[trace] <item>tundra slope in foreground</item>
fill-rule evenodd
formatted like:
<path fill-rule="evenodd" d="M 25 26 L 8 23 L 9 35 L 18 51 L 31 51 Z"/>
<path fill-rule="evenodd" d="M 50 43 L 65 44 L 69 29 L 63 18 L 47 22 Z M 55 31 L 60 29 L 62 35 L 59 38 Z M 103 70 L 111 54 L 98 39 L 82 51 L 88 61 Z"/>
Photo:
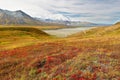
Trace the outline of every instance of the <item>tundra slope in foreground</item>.
<path fill-rule="evenodd" d="M 39 43 L 35 45 L 27 46 L 10 50 L 1 51 L 0 54 L 0 79 L 5 80 L 119 80 L 120 78 L 120 29 L 120 23 L 109 27 L 105 27 L 97 28 L 90 30 L 86 31 L 86 33 L 78 33 L 74 35 L 67 38 L 60 39 L 52 41 L 44 42 Z"/>

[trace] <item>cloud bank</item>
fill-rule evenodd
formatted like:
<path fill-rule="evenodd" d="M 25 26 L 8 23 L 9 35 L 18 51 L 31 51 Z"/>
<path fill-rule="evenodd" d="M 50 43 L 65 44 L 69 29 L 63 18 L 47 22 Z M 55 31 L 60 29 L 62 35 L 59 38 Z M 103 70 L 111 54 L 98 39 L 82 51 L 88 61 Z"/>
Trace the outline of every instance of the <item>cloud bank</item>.
<path fill-rule="evenodd" d="M 0 8 L 4 9 L 13 10 L 11 11 L 18 10 L 22 10 L 34 17 L 46 18 L 46 19 L 50 18 L 51 19 L 68 19 L 78 21 L 87 21 L 99 23 L 114 23 L 120 20 L 120 0 L 4 0 L 0 1 Z"/>

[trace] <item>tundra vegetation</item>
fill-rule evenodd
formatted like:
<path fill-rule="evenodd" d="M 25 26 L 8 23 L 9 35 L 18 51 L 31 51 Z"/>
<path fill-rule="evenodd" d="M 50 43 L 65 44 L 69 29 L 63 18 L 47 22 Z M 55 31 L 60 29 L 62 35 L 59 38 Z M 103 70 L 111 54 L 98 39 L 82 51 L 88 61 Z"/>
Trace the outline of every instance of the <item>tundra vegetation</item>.
<path fill-rule="evenodd" d="M 3 80 L 120 80 L 120 24 L 116 24 L 112 26 L 96 28 L 82 32 L 75 34 L 72 35 L 65 38 L 58 38 L 54 36 L 50 36 L 50 35 L 45 33 L 38 28 L 22 27 L 0 27 L 0 79 Z"/>

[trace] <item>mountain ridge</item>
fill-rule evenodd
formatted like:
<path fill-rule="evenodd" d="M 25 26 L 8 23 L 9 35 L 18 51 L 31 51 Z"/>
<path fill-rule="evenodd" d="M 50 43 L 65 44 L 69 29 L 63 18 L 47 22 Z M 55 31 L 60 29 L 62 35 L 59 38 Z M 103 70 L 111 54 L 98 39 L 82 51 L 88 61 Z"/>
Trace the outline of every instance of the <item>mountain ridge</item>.
<path fill-rule="evenodd" d="M 41 24 L 41 22 L 33 18 L 24 12 L 20 10 L 15 11 L 11 11 L 5 10 L 0 9 L 0 24 L 3 25 L 17 24 L 25 25 L 23 24 L 36 25 Z"/>
<path fill-rule="evenodd" d="M 76 21 L 72 21 L 69 19 L 68 18 L 65 20 L 59 18 L 57 21 L 57 19 L 53 20 L 55 19 L 45 19 L 33 17 L 29 15 L 21 10 L 12 11 L 0 9 L 0 25 L 62 25 L 67 26 L 78 27 L 82 27 L 80 26 L 85 27 L 100 26 L 106 26 L 106 24 L 100 24 L 88 22 Z"/>

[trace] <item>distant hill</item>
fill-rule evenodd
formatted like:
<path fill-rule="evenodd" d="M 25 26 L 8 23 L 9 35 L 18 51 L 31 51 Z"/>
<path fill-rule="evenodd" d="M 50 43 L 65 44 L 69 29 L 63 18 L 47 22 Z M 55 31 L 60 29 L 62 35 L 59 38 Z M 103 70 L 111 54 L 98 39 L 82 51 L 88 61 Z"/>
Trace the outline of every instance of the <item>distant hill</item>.
<path fill-rule="evenodd" d="M 89 22 L 85 22 L 77 21 L 71 21 L 69 25 L 72 26 L 79 26 L 88 27 L 101 26 L 107 26 L 111 24 L 101 24 Z"/>
<path fill-rule="evenodd" d="M 114 25 L 120 25 L 120 22 L 118 22 Z"/>
<path fill-rule="evenodd" d="M 70 19 L 66 20 L 59 19 L 61 20 L 57 19 L 59 20 L 46 19 L 36 18 L 38 20 L 51 24 L 57 24 L 61 25 L 59 24 L 63 25 L 75 27 L 87 27 L 100 26 L 107 26 L 112 24 L 100 24 L 89 22 L 75 21 L 71 21 Z"/>
<path fill-rule="evenodd" d="M 3 25 L 9 25 L 13 24 L 22 25 L 27 24 L 31 25 L 35 25 L 38 24 L 36 25 L 41 24 L 41 22 L 33 18 L 24 12 L 20 10 L 15 11 L 11 11 L 5 10 L 0 9 L 0 24 Z"/>
<path fill-rule="evenodd" d="M 115 36 L 120 35 L 120 22 L 117 23 L 111 26 L 105 27 L 94 28 L 92 29 L 81 32 L 74 34 L 68 37 L 75 37 L 84 38 L 95 37 L 108 36 Z"/>
<path fill-rule="evenodd" d="M 29 33 L 29 35 L 32 34 L 40 36 L 50 36 L 50 35 L 37 28 L 31 27 L 0 27 L 0 31 L 2 32 L 3 31 L 9 31 L 7 32 L 12 31 L 17 31 L 15 32 L 19 31 L 18 32 L 20 31 L 24 33 Z M 11 36 L 12 36 L 12 35 L 11 34 Z"/>
<path fill-rule="evenodd" d="M 52 39 L 55 37 L 51 36 L 48 34 L 44 32 L 38 28 L 32 27 L 0 27 L 0 51 L 5 49 L 9 49 L 18 47 L 30 45 L 36 43 L 47 40 Z"/>

